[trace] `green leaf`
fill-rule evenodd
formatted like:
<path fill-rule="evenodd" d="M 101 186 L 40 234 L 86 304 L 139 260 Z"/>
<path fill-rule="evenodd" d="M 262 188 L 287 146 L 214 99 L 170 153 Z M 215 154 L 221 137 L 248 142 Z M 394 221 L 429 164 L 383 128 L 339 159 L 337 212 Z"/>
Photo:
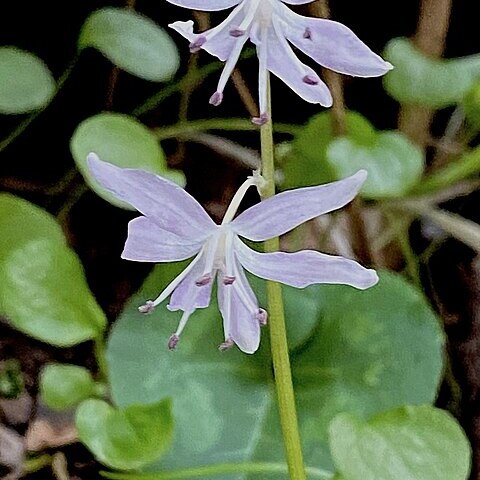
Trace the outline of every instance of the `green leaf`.
<path fill-rule="evenodd" d="M 7 257 L 9 253 L 25 243 L 34 239 L 39 239 L 43 238 L 65 244 L 66 243 L 64 235 L 60 226 L 54 217 L 34 204 L 10 194 L 0 193 L 0 263 Z"/>
<path fill-rule="evenodd" d="M 295 138 L 291 145 L 292 149 L 282 167 L 284 178 L 281 187 L 285 189 L 316 185 L 331 181 L 336 179 L 336 173 L 327 160 L 327 150 L 330 143 L 335 137 L 333 129 L 333 120 L 330 112 L 323 112 L 312 117 L 306 125 Z M 361 145 L 367 146 L 375 142 L 375 131 L 371 124 L 360 114 L 349 111 L 346 115 L 346 136 Z"/>
<path fill-rule="evenodd" d="M 47 105 L 54 95 L 56 88 L 56 84 L 49 70 L 42 60 L 29 52 L 21 50 L 15 47 L 0 47 L 0 113 L 7 114 L 18 114 L 27 113 L 41 108 Z"/>
<path fill-rule="evenodd" d="M 106 324 L 105 316 L 93 297 L 86 282 L 81 264 L 76 255 L 61 242 L 45 239 L 37 239 L 23 244 L 9 253 L 0 265 L 0 273 L 2 280 L 0 288 L 0 301 L 3 312 L 17 329 L 33 337 L 60 347 L 67 347 L 99 336 L 105 328 Z"/>
<path fill-rule="evenodd" d="M 103 401 L 91 399 L 82 403 L 77 411 L 76 424 L 80 440 L 86 445 L 99 461 L 112 468 L 124 470 L 137 469 L 150 463 L 162 456 L 172 442 L 173 432 L 173 420 L 171 412 L 171 401 L 167 400 L 147 405 L 133 405 L 123 409 L 115 409 Z"/>
<path fill-rule="evenodd" d="M 399 132 L 381 132 L 376 135 L 374 141 L 369 145 L 362 145 L 351 139 L 343 137 L 333 141 L 328 148 L 327 157 L 332 169 L 336 172 L 336 178 L 342 178 L 351 175 L 361 169 L 367 170 L 369 176 L 361 190 L 362 197 L 373 199 L 378 199 L 403 196 L 421 179 L 424 167 L 424 155 L 420 149 Z"/>
<path fill-rule="evenodd" d="M 130 73 L 145 80 L 160 82 L 171 79 L 179 67 L 179 55 L 175 44 L 167 33 L 149 18 L 127 9 L 107 7 L 96 11 L 89 16 L 82 28 L 78 42 L 79 49 L 92 47 L 98 50 L 117 66 Z"/>
<path fill-rule="evenodd" d="M 414 47 L 411 41 L 405 38 L 397 38 L 390 41 L 386 48 L 384 56 L 396 67 L 384 77 L 384 86 L 388 93 L 400 103 L 409 104 L 417 104 L 436 109 L 440 109 L 459 103 L 474 84 L 475 80 L 480 78 L 480 54 L 458 59 L 444 60 L 437 60 L 428 57 Z"/>
<path fill-rule="evenodd" d="M 40 391 L 43 402 L 50 408 L 54 410 L 62 410 L 67 409 L 94 395 L 96 391 L 95 384 L 89 371 L 85 368 L 74 365 L 50 364 L 43 369 L 40 380 Z"/>
<path fill-rule="evenodd" d="M 95 192 L 110 203 L 123 208 L 131 208 L 100 186 L 93 177 L 87 167 L 86 160 L 88 154 L 93 151 L 103 160 L 121 167 L 142 169 L 165 177 L 181 185 L 185 185 L 185 178 L 182 172 L 175 170 L 168 169 L 163 151 L 155 137 L 145 126 L 133 118 L 126 115 L 111 113 L 103 113 L 86 119 L 78 126 L 73 135 L 70 145 L 71 151 L 77 166 L 88 184 Z"/>
<path fill-rule="evenodd" d="M 181 312 L 169 312 L 163 304 L 151 315 L 141 317 L 136 308 L 148 299 L 154 298 L 180 268 L 159 265 L 139 293 L 133 297 L 114 327 L 108 344 L 107 355 L 113 398 L 120 407 L 157 401 L 166 396 L 173 398 L 176 432 L 173 447 L 160 465 L 164 469 L 230 462 L 285 462 L 271 371 L 267 331 L 263 330 L 261 350 L 251 357 L 234 349 L 220 354 L 216 347 L 223 340 L 222 321 L 215 304 L 194 313 L 185 330 L 176 351 L 169 352 L 166 345 L 169 336 L 176 328 Z M 317 304 L 306 307 L 304 315 L 319 315 L 317 323 L 303 317 L 301 306 L 304 295 L 296 297 L 293 288 L 286 296 L 286 310 L 296 350 L 292 358 L 294 378 L 306 460 L 313 468 L 332 469 L 327 442 L 327 427 L 334 416 L 345 411 L 368 417 L 379 412 L 401 405 L 430 403 L 435 398 L 442 370 L 443 337 L 438 321 L 422 295 L 398 275 L 382 273 L 379 285 L 362 293 L 349 287 L 321 286 L 308 293 L 309 302 L 316 296 Z M 245 480 L 246 474 L 231 477 L 223 476 L 218 478 Z M 303 321 L 310 326 L 303 329 Z M 189 452 L 188 458 L 181 452 Z"/>
<path fill-rule="evenodd" d="M 378 415 L 367 423 L 359 420 L 349 414 L 338 415 L 332 422 L 329 431 L 331 450 L 337 467 L 346 480 L 467 480 L 470 468 L 470 448 L 467 438 L 453 417 L 446 412 L 429 406 L 407 406 Z"/>

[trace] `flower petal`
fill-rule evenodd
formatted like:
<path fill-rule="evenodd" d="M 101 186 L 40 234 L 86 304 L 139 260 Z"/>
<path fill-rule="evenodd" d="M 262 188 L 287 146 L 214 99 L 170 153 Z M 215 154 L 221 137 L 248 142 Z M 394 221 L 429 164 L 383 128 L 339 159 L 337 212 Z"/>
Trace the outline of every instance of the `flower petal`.
<path fill-rule="evenodd" d="M 168 262 L 184 260 L 191 257 L 199 252 L 202 247 L 203 243 L 199 242 L 190 241 L 160 227 L 151 218 L 143 217 L 139 217 L 129 222 L 128 229 L 128 237 L 121 257 L 126 260 L 142 262 Z"/>
<path fill-rule="evenodd" d="M 355 197 L 366 178 L 368 173 L 364 170 L 360 170 L 354 175 L 342 180 L 319 186 L 295 189 L 278 194 L 249 208 L 238 216 L 230 225 L 233 231 L 239 235 L 253 241 L 263 241 L 284 234 L 302 223 L 318 216 L 335 210 L 347 204 Z"/>
<path fill-rule="evenodd" d="M 252 36 L 251 41 L 258 45 L 262 42 L 266 42 L 267 54 L 267 69 L 277 76 L 293 90 L 303 99 L 311 103 L 317 103 L 327 107 L 332 106 L 332 96 L 327 86 L 319 77 L 314 70 L 304 64 L 298 59 L 280 30 L 277 16 L 273 14 L 272 18 L 273 28 L 265 29 L 264 38 L 260 37 Z M 288 9 L 287 7 L 280 5 L 280 7 Z"/>
<path fill-rule="evenodd" d="M 312 284 L 346 284 L 362 290 L 375 285 L 378 281 L 378 277 L 375 271 L 364 267 L 352 260 L 337 256 L 326 255 L 316 251 L 306 250 L 294 253 L 277 252 L 273 253 L 258 253 L 246 246 L 238 237 L 235 242 L 235 249 L 237 257 L 244 268 L 258 277 L 279 282 L 296 287 L 302 288 Z"/>
<path fill-rule="evenodd" d="M 202 275 L 204 271 L 206 258 L 205 254 L 201 254 L 202 256 L 175 289 L 172 294 L 167 308 L 172 311 L 183 310 L 181 311 L 191 312 L 198 308 L 207 308 L 210 303 L 212 286 L 213 282 L 208 283 L 200 286 L 195 283 Z"/>
<path fill-rule="evenodd" d="M 285 6 L 279 5 L 278 14 L 286 24 L 283 28 L 285 37 L 295 46 L 322 66 L 343 74 L 362 77 L 374 77 L 383 75 L 393 68 L 391 64 L 386 62 L 366 45 L 347 27 L 340 23 L 329 20 L 301 16 Z"/>
<path fill-rule="evenodd" d="M 197 34 L 193 32 L 194 24 L 193 20 L 185 21 L 178 21 L 168 25 L 173 29 L 190 41 L 191 45 L 198 44 L 198 48 L 202 48 L 222 61 L 226 61 L 232 53 L 236 44 L 241 41 L 245 42 L 249 35 L 243 36 L 246 38 L 236 38 L 229 33 L 239 26 L 242 22 L 246 14 L 243 5 L 238 5 L 225 20 L 215 27 L 202 33 Z"/>
<path fill-rule="evenodd" d="M 232 339 L 243 353 L 253 354 L 258 349 L 260 341 L 260 324 L 256 314 L 242 299 L 241 289 L 247 290 L 251 290 L 244 273 L 237 272 L 236 281 L 231 285 L 225 285 L 220 281 L 218 285 L 218 305 L 224 320 L 225 340 Z"/>
<path fill-rule="evenodd" d="M 236 5 L 243 0 L 177 0 L 166 0 L 170 3 L 178 6 L 195 10 L 208 11 L 217 11 L 227 9 L 232 7 Z"/>
<path fill-rule="evenodd" d="M 315 0 L 280 0 L 283 2 L 289 4 L 296 5 L 300 5 L 310 3 L 311 3 Z"/>
<path fill-rule="evenodd" d="M 97 155 L 91 153 L 88 158 L 88 165 L 96 180 L 105 188 L 119 199 L 131 205 L 144 215 L 152 218 L 159 227 L 175 234 L 187 240 L 187 242 L 204 240 L 218 227 L 197 201 L 183 189 L 174 183 L 148 172 L 142 170 L 121 168 L 100 160 Z"/>

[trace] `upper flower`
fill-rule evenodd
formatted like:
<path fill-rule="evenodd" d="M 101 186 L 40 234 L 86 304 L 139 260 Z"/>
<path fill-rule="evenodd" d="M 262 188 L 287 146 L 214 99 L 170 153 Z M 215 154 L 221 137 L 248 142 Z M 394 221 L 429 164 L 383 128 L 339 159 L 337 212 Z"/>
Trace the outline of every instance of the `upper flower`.
<path fill-rule="evenodd" d="M 216 91 L 209 101 L 214 105 L 219 105 L 223 98 L 223 90 L 235 66 L 245 43 L 249 39 L 256 45 L 259 62 L 259 91 L 260 117 L 253 120 L 259 125 L 267 121 L 267 70 L 276 75 L 306 101 L 328 107 L 332 105 L 332 97 L 326 85 L 313 70 L 298 59 L 291 47 L 290 43 L 321 65 L 337 72 L 352 76 L 367 77 L 382 76 L 393 67 L 370 50 L 351 30 L 339 23 L 330 20 L 306 17 L 296 14 L 283 3 L 297 5 L 309 3 L 313 0 L 166 0 L 173 4 L 191 9 L 209 11 L 221 10 L 236 6 L 227 18 L 216 27 L 205 32 L 197 34 L 193 33 L 193 21 L 177 22 L 169 25 L 189 40 L 191 52 L 203 49 L 226 63 Z"/>
<path fill-rule="evenodd" d="M 308 250 L 292 253 L 258 253 L 247 246 L 239 237 L 254 241 L 262 241 L 284 234 L 302 223 L 320 215 L 342 207 L 353 199 L 366 178 L 366 171 L 360 171 L 344 180 L 316 187 L 302 188 L 281 193 L 250 208 L 233 219 L 247 188 L 258 183 L 261 177 L 251 176 L 240 188 L 232 200 L 221 225 L 215 224 L 200 204 L 184 190 L 172 182 L 142 170 L 120 168 L 102 161 L 94 153 L 88 156 L 88 166 L 100 184 L 118 198 L 134 207 L 144 215 L 131 221 L 122 258 L 142 262 L 173 262 L 196 256 L 185 270 L 167 286 L 158 298 L 139 308 L 141 312 L 148 313 L 170 296 L 169 309 L 184 311 L 178 328 L 169 341 L 169 348 L 175 347 L 190 315 L 198 308 L 205 308 L 209 305 L 213 280 L 218 279 L 218 302 L 224 323 L 225 342 L 220 348 L 225 348 L 235 344 L 247 354 L 257 351 L 260 339 L 260 326 L 266 323 L 267 313 L 261 308 L 244 272 L 244 268 L 256 276 L 301 288 L 317 283 L 345 284 L 364 289 L 374 285 L 378 279 L 375 271 L 367 269 L 352 260 Z"/>

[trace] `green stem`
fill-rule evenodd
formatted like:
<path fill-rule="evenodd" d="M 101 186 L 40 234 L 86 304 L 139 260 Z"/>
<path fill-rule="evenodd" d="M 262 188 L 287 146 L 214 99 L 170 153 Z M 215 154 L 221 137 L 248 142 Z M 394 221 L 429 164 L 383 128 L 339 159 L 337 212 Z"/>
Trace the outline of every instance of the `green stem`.
<path fill-rule="evenodd" d="M 100 472 L 103 477 L 113 480 L 180 480 L 196 478 L 204 479 L 207 477 L 224 475 L 229 474 L 256 474 L 269 475 L 288 474 L 288 469 L 286 465 L 275 463 L 241 463 L 237 464 L 221 464 L 196 467 L 173 471 L 169 471 L 153 473 L 130 473 Z M 333 474 L 323 470 L 311 467 L 306 469 L 310 478 L 315 479 L 333 479 Z"/>
<path fill-rule="evenodd" d="M 157 139 L 160 141 L 168 139 L 191 135 L 199 132 L 211 130 L 236 131 L 252 131 L 257 132 L 259 128 L 246 119 L 224 118 L 214 119 L 197 120 L 179 123 L 172 126 L 158 128 L 154 130 Z M 275 132 L 285 134 L 294 135 L 300 131 L 301 127 L 293 124 L 275 124 Z"/>
<path fill-rule="evenodd" d="M 0 142 L 0 153 L 6 148 L 22 134 L 38 117 L 51 103 L 53 99 L 60 91 L 63 87 L 66 81 L 69 77 L 77 61 L 77 57 L 75 57 L 70 63 L 64 72 L 58 80 L 56 90 L 53 96 L 48 103 L 48 104 L 43 107 L 32 114 L 19 124 L 5 139 Z"/>
<path fill-rule="evenodd" d="M 42 469 L 51 465 L 52 461 L 52 455 L 45 454 L 40 456 L 27 459 L 23 465 L 23 472 L 26 474 L 31 474 L 37 472 Z"/>
<path fill-rule="evenodd" d="M 98 381 L 103 382 L 108 384 L 108 372 L 106 359 L 105 352 L 105 341 L 102 335 L 99 335 L 94 341 L 94 351 L 99 371 L 98 374 Z"/>
<path fill-rule="evenodd" d="M 267 281 L 267 288 L 270 336 L 273 363 L 280 417 L 290 479 L 295 480 L 302 480 L 306 478 L 297 416 L 287 340 L 282 291 L 280 284 L 275 282 Z M 273 125 L 271 118 L 270 83 L 268 81 L 268 122 L 261 127 L 262 175 L 267 184 L 262 189 L 262 198 L 268 198 L 275 195 L 275 188 L 274 175 L 275 171 L 274 160 Z M 265 252 L 275 252 L 279 250 L 279 238 L 274 238 L 265 242 Z"/>

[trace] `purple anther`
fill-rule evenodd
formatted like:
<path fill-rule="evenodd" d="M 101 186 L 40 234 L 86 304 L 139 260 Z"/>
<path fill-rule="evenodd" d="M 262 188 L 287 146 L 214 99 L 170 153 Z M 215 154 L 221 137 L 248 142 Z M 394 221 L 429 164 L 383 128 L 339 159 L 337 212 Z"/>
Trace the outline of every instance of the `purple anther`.
<path fill-rule="evenodd" d="M 231 285 L 235 282 L 236 278 L 235 276 L 224 276 L 223 279 L 223 284 L 226 285 Z"/>
<path fill-rule="evenodd" d="M 199 287 L 207 285 L 212 281 L 212 277 L 209 273 L 202 276 L 195 281 L 195 285 Z"/>
<path fill-rule="evenodd" d="M 311 39 L 312 37 L 312 33 L 310 28 L 308 27 L 307 26 L 304 32 L 303 37 L 305 39 Z"/>
<path fill-rule="evenodd" d="M 178 335 L 174 334 L 170 336 L 168 343 L 168 349 L 171 351 L 175 350 L 180 339 Z"/>
<path fill-rule="evenodd" d="M 269 117 L 267 113 L 263 113 L 258 117 L 254 117 L 251 119 L 252 123 L 258 126 L 262 126 L 266 124 L 269 120 Z"/>
<path fill-rule="evenodd" d="M 261 327 L 262 326 L 266 326 L 267 324 L 268 319 L 268 315 L 267 311 L 261 308 L 260 307 L 257 313 L 256 312 L 256 317 Z"/>
<path fill-rule="evenodd" d="M 155 309 L 155 305 L 153 301 L 149 300 L 143 305 L 139 307 L 138 306 L 138 311 L 143 314 L 151 314 Z"/>
<path fill-rule="evenodd" d="M 233 340 L 230 338 L 224 342 L 219 345 L 218 349 L 222 352 L 226 351 L 232 348 L 234 344 Z"/>
<path fill-rule="evenodd" d="M 199 36 L 192 42 L 191 42 L 189 46 L 190 50 L 191 53 L 195 53 L 198 52 L 205 43 L 207 40 L 208 39 L 204 36 Z"/>
<path fill-rule="evenodd" d="M 229 35 L 236 38 L 241 37 L 245 34 L 245 30 L 240 29 L 237 28 L 230 30 Z"/>
<path fill-rule="evenodd" d="M 222 103 L 223 99 L 223 93 L 218 91 L 217 91 L 211 97 L 209 101 L 210 104 L 214 106 L 218 106 Z"/>
<path fill-rule="evenodd" d="M 313 85 L 311 86 L 318 85 L 319 81 L 318 79 L 311 75 L 305 75 L 303 78 L 303 82 L 307 84 L 308 85 Z"/>

